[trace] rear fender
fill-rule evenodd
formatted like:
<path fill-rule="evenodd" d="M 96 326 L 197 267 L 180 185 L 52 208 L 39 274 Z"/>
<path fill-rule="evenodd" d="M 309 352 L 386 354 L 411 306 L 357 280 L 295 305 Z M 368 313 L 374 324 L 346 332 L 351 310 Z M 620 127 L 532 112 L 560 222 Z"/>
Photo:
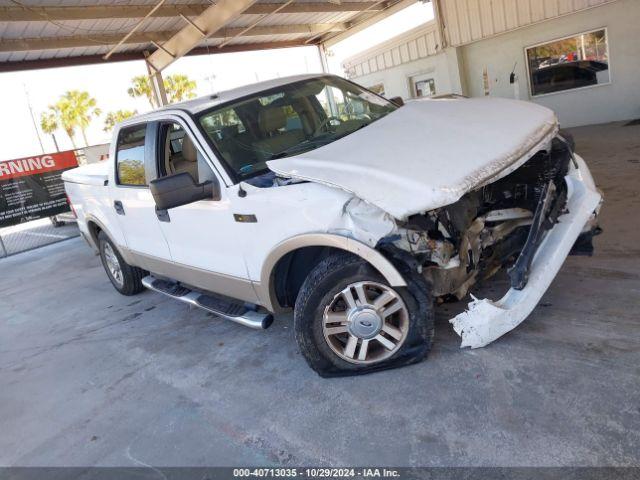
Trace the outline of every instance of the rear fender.
<path fill-rule="evenodd" d="M 99 248 L 97 236 L 98 231 L 104 231 L 105 233 L 117 247 L 119 252 L 128 265 L 137 265 L 127 247 L 118 242 L 116 237 L 106 228 L 104 223 L 93 215 L 89 214 L 84 218 L 87 226 L 88 232 L 87 240 L 92 248 L 97 252 L 99 252 Z"/>

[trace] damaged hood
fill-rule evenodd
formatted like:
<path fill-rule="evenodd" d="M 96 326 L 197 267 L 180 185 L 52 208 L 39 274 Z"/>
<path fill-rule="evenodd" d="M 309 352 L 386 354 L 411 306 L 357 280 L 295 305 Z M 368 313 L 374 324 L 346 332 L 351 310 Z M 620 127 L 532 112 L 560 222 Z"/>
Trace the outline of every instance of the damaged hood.
<path fill-rule="evenodd" d="M 557 133 L 557 119 L 551 110 L 532 103 L 505 99 L 474 98 L 470 99 L 445 99 L 413 101 L 366 127 L 323 147 L 295 156 L 269 161 L 268 168 L 280 175 L 325 184 L 343 189 L 379 207 L 398 219 L 454 203 L 464 194 L 490 181 L 506 175 L 526 161 Z"/>

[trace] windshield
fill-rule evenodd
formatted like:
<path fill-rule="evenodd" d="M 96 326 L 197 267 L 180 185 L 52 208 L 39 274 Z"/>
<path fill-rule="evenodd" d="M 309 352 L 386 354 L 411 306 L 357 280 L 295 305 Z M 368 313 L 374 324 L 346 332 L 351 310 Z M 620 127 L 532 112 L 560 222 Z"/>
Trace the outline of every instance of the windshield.
<path fill-rule="evenodd" d="M 211 143 L 223 158 L 229 170 L 234 173 L 236 180 L 243 180 L 267 172 L 266 161 L 299 154 L 326 145 L 372 123 L 398 108 L 386 99 L 341 78 L 328 76 L 294 83 L 256 94 L 233 103 L 224 105 L 200 114 L 198 120 Z"/>

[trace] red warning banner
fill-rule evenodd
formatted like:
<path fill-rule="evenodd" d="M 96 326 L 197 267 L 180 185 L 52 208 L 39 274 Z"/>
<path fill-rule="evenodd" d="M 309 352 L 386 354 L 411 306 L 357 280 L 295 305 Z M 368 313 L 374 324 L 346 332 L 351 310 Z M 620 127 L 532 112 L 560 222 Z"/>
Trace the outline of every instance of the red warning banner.
<path fill-rule="evenodd" d="M 78 166 L 76 155 L 74 151 L 61 152 L 5 161 L 0 161 L 0 228 L 10 226 L 32 220 L 54 216 L 69 210 L 63 182 L 61 176 L 64 171 Z"/>
<path fill-rule="evenodd" d="M 35 175 L 47 172 L 77 167 L 78 165 L 76 156 L 74 151 L 67 151 L 43 155 L 4 161 L 0 161 L 0 181 L 6 180 L 23 176 Z"/>

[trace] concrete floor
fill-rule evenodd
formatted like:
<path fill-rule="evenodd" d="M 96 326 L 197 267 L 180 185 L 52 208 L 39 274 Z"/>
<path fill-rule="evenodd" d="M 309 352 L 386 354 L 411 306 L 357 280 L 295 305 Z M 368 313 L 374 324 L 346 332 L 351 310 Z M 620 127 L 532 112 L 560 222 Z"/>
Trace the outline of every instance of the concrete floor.
<path fill-rule="evenodd" d="M 426 363 L 358 378 L 324 380 L 310 370 L 297 350 L 288 317 L 280 318 L 266 333 L 249 330 L 149 292 L 131 298 L 118 295 L 109 283 L 98 260 L 78 238 L 0 261 L 0 465 L 96 465 L 139 466 L 276 464 L 289 465 L 481 465 L 485 466 L 640 465 L 640 227 L 639 222 L 640 128 L 615 125 L 574 129 L 579 150 L 591 165 L 608 202 L 601 215 L 605 234 L 597 239 L 597 253 L 593 258 L 571 257 L 534 313 L 521 326 L 484 350 L 459 350 L 458 339 L 446 321 L 464 306 L 450 305 L 439 309 L 435 347 Z M 504 279 L 483 289 L 490 294 L 504 287 Z"/>

